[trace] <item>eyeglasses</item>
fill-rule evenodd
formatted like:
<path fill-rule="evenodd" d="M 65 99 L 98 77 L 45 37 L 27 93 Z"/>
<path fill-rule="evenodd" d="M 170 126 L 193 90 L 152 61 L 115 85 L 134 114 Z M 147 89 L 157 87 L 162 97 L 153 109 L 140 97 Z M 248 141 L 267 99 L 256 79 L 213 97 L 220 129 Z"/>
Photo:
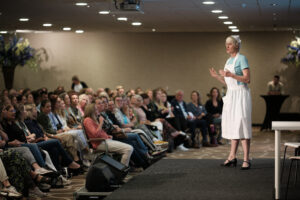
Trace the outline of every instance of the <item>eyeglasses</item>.
<path fill-rule="evenodd" d="M 14 109 L 10 110 L 9 111 L 9 112 L 16 113 L 16 110 Z"/>

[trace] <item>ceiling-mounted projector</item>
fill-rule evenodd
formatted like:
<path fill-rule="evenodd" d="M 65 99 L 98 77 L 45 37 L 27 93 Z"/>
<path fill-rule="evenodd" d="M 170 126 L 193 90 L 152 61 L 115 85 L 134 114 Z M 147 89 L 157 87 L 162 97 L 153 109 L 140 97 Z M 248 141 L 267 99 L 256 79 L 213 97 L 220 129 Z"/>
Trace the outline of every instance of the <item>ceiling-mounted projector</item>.
<path fill-rule="evenodd" d="M 141 11 L 140 4 L 141 0 L 115 0 L 115 4 L 116 8 L 121 10 L 128 11 Z"/>

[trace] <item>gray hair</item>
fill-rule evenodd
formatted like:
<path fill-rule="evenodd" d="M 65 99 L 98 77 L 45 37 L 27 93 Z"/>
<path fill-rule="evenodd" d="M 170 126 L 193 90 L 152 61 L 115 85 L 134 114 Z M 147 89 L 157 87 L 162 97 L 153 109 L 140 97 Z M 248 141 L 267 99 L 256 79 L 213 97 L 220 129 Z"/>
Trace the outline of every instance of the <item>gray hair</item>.
<path fill-rule="evenodd" d="M 179 93 L 183 93 L 184 95 L 184 91 L 180 89 L 175 91 L 175 95 L 177 95 Z"/>
<path fill-rule="evenodd" d="M 142 96 L 138 95 L 134 95 L 133 98 L 137 99 L 135 100 L 143 101 L 143 100 Z"/>
<path fill-rule="evenodd" d="M 241 46 L 241 41 L 239 36 L 237 35 L 230 35 L 232 36 L 228 36 L 226 39 L 226 43 L 230 41 L 231 42 L 235 45 L 234 46 L 238 47 L 238 52 L 240 50 Z"/>

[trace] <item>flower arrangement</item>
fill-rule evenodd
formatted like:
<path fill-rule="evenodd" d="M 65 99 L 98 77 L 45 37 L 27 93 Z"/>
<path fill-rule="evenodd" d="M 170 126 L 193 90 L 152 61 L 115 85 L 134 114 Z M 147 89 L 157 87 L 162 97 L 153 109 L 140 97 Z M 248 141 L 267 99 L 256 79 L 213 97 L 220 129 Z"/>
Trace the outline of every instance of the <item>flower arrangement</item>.
<path fill-rule="evenodd" d="M 0 35 L 0 65 L 3 67 L 15 67 L 19 65 L 22 66 L 26 65 L 27 66 L 33 69 L 37 69 L 39 66 L 42 60 L 41 55 L 45 54 L 47 60 L 47 56 L 46 53 L 44 49 L 35 50 L 35 49 L 31 47 L 28 40 L 23 38 L 18 38 L 14 35 L 12 39 L 7 43 L 5 43 L 3 36 Z"/>
<path fill-rule="evenodd" d="M 6 89 L 10 89 L 13 87 L 14 75 L 15 68 L 20 65 L 21 66 L 25 65 L 34 70 L 38 70 L 42 62 L 48 60 L 48 56 L 46 50 L 43 48 L 37 49 L 37 50 L 31 47 L 27 39 L 19 38 L 15 35 L 6 44 L 4 38 L 0 34 L 0 67 L 2 67 L 2 72 L 4 77 L 5 85 Z"/>
<path fill-rule="evenodd" d="M 296 40 L 291 41 L 290 45 L 287 46 L 288 50 L 288 51 L 287 55 L 283 58 L 282 58 L 281 62 L 287 64 L 289 64 L 297 66 L 297 67 L 300 66 L 300 37 L 296 37 Z"/>

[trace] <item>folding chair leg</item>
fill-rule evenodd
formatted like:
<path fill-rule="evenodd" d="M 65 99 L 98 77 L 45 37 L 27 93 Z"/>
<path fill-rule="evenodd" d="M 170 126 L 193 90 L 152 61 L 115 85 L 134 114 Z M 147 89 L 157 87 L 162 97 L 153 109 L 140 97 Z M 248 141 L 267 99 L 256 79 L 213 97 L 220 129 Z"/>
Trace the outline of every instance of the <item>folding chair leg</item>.
<path fill-rule="evenodd" d="M 296 169 L 295 174 L 294 187 L 296 185 L 297 181 L 298 166 L 298 160 L 296 160 Z M 299 148 L 298 148 L 296 149 L 295 150 L 295 156 L 299 156 Z"/>
<path fill-rule="evenodd" d="M 285 162 L 287 147 L 289 146 L 285 146 L 284 154 L 282 167 L 281 172 L 281 177 L 280 182 L 282 182 L 283 174 L 284 172 Z"/>
<path fill-rule="evenodd" d="M 289 171 L 288 179 L 287 184 L 285 198 L 287 200 L 288 195 L 288 191 L 290 178 L 291 171 L 293 163 L 294 160 L 291 160 Z"/>
<path fill-rule="evenodd" d="M 294 187 L 296 185 L 297 179 L 298 163 L 297 159 L 296 161 L 296 167 L 295 174 Z"/>

